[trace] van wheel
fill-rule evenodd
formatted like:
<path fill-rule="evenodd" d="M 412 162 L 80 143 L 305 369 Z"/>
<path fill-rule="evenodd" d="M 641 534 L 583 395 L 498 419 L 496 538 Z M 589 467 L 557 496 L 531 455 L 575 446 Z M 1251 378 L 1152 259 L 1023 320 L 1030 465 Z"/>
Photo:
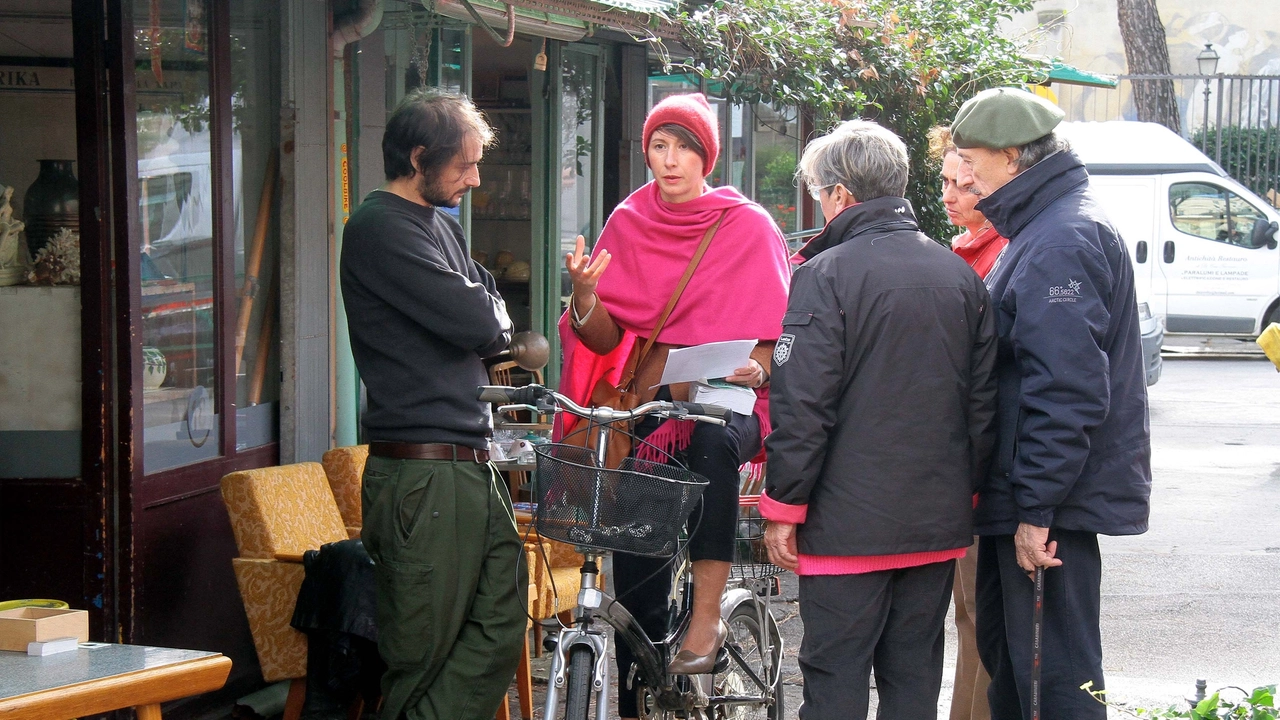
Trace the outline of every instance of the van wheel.
<path fill-rule="evenodd" d="M 1262 326 L 1263 331 L 1273 323 L 1280 323 L 1280 302 L 1277 302 L 1277 305 L 1273 306 L 1270 312 L 1266 318 Z"/>

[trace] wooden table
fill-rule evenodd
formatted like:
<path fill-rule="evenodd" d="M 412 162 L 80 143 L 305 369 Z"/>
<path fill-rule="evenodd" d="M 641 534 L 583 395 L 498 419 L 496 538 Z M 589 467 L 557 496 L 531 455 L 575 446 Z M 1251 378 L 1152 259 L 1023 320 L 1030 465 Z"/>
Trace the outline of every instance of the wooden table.
<path fill-rule="evenodd" d="M 43 657 L 29 656 L 24 653 L 0 651 L 0 720 L 74 718 L 134 707 L 140 720 L 157 720 L 161 718 L 160 703 L 220 689 L 226 681 L 232 664 L 229 658 L 210 652 L 100 643 L 84 643 L 74 651 Z"/>

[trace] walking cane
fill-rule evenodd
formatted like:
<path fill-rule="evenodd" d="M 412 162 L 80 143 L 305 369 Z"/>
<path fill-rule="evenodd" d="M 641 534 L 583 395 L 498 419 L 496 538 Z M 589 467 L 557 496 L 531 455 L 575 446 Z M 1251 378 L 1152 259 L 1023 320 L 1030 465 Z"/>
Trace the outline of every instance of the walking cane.
<path fill-rule="evenodd" d="M 1043 566 L 1037 566 L 1035 571 L 1034 584 L 1033 635 L 1033 663 L 1031 681 L 1031 720 L 1041 720 L 1041 681 L 1042 649 L 1042 631 L 1044 607 L 1044 570 Z"/>

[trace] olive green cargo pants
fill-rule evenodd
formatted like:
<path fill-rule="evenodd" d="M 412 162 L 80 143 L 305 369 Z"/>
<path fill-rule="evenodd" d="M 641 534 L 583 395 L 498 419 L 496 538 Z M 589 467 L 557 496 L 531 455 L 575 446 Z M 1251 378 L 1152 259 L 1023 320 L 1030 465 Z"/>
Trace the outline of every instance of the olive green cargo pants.
<path fill-rule="evenodd" d="M 499 474 L 488 465 L 467 461 L 399 460 L 369 456 L 363 478 L 363 542 L 375 564 L 380 654 L 388 666 L 382 682 L 384 720 L 491 720 L 514 676 L 527 626 L 527 569 L 508 494 Z"/>

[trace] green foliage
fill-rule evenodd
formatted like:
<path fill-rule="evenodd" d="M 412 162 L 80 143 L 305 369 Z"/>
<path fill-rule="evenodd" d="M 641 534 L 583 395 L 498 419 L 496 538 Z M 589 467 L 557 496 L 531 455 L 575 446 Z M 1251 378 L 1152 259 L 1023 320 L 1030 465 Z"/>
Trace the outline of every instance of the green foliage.
<path fill-rule="evenodd" d="M 682 41 L 694 52 L 694 59 L 669 64 L 723 84 L 726 95 L 738 101 L 800 107 L 810 113 L 821 132 L 843 119 L 858 117 L 875 120 L 897 132 L 908 145 L 913 170 L 907 194 L 918 211 L 923 229 L 937 239 L 954 234 L 941 207 L 938 168 L 927 156 L 927 131 L 934 125 L 949 123 L 962 102 L 987 87 L 1022 83 L 1047 74 L 1047 65 L 1023 58 L 1016 44 L 999 34 L 999 21 L 1032 8 L 1032 0 L 718 0 L 684 10 L 675 20 L 682 29 Z"/>
<path fill-rule="evenodd" d="M 796 189 L 794 183 L 794 175 L 797 159 L 794 151 L 785 147 L 771 146 L 757 150 L 757 164 L 756 193 L 758 202 L 763 206 L 785 231 L 789 231 L 799 229 L 795 223 L 796 209 Z"/>
<path fill-rule="evenodd" d="M 1190 141 L 1198 148 L 1207 147 L 1206 154 L 1213 158 L 1221 135 L 1222 157 L 1220 164 L 1229 175 L 1264 198 L 1268 191 L 1277 188 L 1277 181 L 1280 174 L 1280 127 L 1258 128 L 1227 126 L 1220 128 L 1208 128 L 1207 137 L 1203 128 L 1194 132 Z"/>
<path fill-rule="evenodd" d="M 1081 689 L 1086 691 L 1098 701 L 1127 715 L 1144 720 L 1277 720 L 1278 711 L 1275 699 L 1276 685 L 1257 687 L 1251 693 L 1237 687 L 1222 688 L 1238 692 L 1244 697 L 1238 702 L 1225 701 L 1221 696 L 1222 690 L 1216 692 L 1200 701 L 1193 707 L 1172 706 L 1162 709 L 1137 708 L 1131 709 L 1108 702 L 1105 696 L 1105 690 L 1093 690 L 1091 681 L 1082 685 Z"/>

